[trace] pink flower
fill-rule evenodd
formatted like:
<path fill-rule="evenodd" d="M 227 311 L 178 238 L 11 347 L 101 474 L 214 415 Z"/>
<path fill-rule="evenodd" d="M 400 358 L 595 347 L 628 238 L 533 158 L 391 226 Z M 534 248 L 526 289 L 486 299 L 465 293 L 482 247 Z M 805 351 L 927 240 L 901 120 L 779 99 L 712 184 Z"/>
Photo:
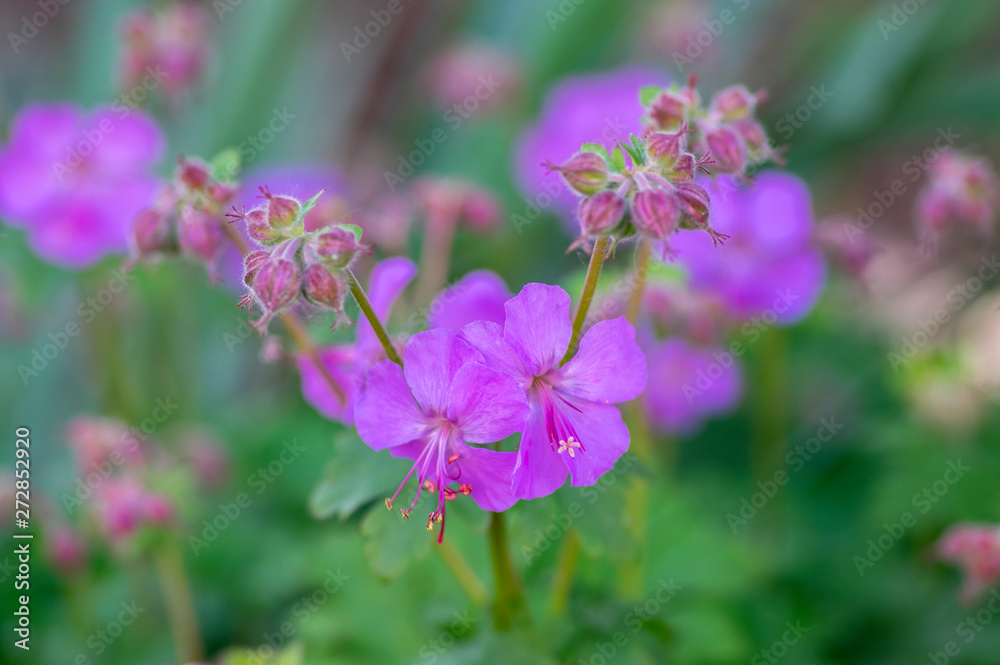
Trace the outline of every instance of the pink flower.
<path fill-rule="evenodd" d="M 961 567 L 965 575 L 961 594 L 964 601 L 973 602 L 981 593 L 1000 579 L 1000 527 L 994 525 L 972 524 L 957 524 L 948 530 L 938 541 L 937 551 L 940 558 Z"/>
<path fill-rule="evenodd" d="M 76 459 L 79 472 L 83 475 L 99 472 L 105 475 L 116 469 L 139 465 L 143 462 L 144 451 L 139 439 L 132 434 L 123 422 L 110 418 L 100 418 L 89 416 L 77 416 L 66 425 L 66 440 Z"/>
<path fill-rule="evenodd" d="M 449 107 L 463 119 L 478 111 L 494 108 L 510 97 L 518 88 L 520 75 L 517 64 L 509 54 L 490 45 L 479 43 L 467 43 L 448 48 L 433 59 L 424 72 L 425 83 L 435 101 L 442 107 Z"/>
<path fill-rule="evenodd" d="M 428 316 L 428 324 L 430 328 L 447 328 L 456 332 L 469 323 L 477 321 L 491 321 L 498 324 L 503 324 L 505 317 L 504 303 L 512 296 L 501 276 L 487 270 L 478 270 L 469 273 L 453 285 L 443 290 L 430 305 Z"/>
<path fill-rule="evenodd" d="M 559 365 L 571 339 L 570 298 L 560 287 L 530 283 L 505 304 L 506 318 L 503 328 L 496 323 L 480 321 L 464 327 L 460 335 L 482 354 L 488 365 L 512 375 L 526 392 L 532 411 L 524 429 L 513 474 L 512 493 L 518 498 L 528 499 L 552 494 L 570 474 L 573 486 L 590 485 L 611 468 L 629 446 L 629 433 L 615 404 L 636 398 L 646 385 L 646 362 L 635 340 L 634 330 L 624 317 L 598 322 L 583 336 L 577 354 L 563 366 Z"/>
<path fill-rule="evenodd" d="M 354 344 L 328 347 L 320 350 L 320 357 L 326 371 L 341 389 L 346 398 L 346 402 L 338 398 L 331 388 L 327 379 L 307 355 L 298 355 L 297 364 L 302 380 L 302 389 L 305 399 L 325 417 L 348 424 L 352 424 L 354 405 L 364 386 L 365 374 L 373 364 L 385 358 L 383 350 L 366 318 L 360 316 L 356 326 L 356 340 Z M 418 268 L 413 262 L 403 257 L 394 257 L 381 262 L 373 269 L 369 282 L 368 296 L 380 320 L 386 320 L 394 302 L 414 277 Z"/>
<path fill-rule="evenodd" d="M 922 241 L 934 247 L 946 232 L 966 226 L 971 227 L 978 235 L 986 237 L 992 234 L 1000 204 L 1000 181 L 987 160 L 981 158 L 962 155 L 955 151 L 947 151 L 939 155 L 930 168 L 929 183 L 921 190 L 917 200 L 917 227 Z"/>
<path fill-rule="evenodd" d="M 172 504 L 166 497 L 149 491 L 135 478 L 128 476 L 107 478 L 94 492 L 95 506 L 101 527 L 111 542 L 118 542 L 127 538 L 140 528 L 147 525 L 165 525 L 172 520 L 174 512 Z"/>
<path fill-rule="evenodd" d="M 110 254 L 127 251 L 130 223 L 140 210 L 152 203 L 158 184 L 150 170 L 164 152 L 164 139 L 158 125 L 147 115 L 139 111 L 103 108 L 88 114 L 69 104 L 30 105 L 21 112 L 12 125 L 9 142 L 0 152 L 0 212 L 11 225 L 26 229 L 29 243 L 37 254 L 48 261 L 71 268 L 85 267 Z"/>
<path fill-rule="evenodd" d="M 414 334 L 404 349 L 404 369 L 389 360 L 378 363 L 369 370 L 366 388 L 358 402 L 355 415 L 358 432 L 364 442 L 376 450 L 389 449 L 395 456 L 413 458 L 414 465 L 395 494 L 385 502 L 389 508 L 411 476 L 417 473 L 417 493 L 409 509 L 402 510 L 405 517 L 415 507 L 422 490 L 438 494 L 437 506 L 429 515 L 427 526 L 430 530 L 437 521 L 442 523 L 439 541 L 443 538 L 446 500 L 456 499 L 458 494 L 470 495 L 483 510 L 503 511 L 518 500 L 511 492 L 510 480 L 515 464 L 515 454 L 467 445 L 471 443 L 493 443 L 522 429 L 530 411 L 524 393 L 512 377 L 484 365 L 482 355 L 450 331 L 442 329 Z"/>

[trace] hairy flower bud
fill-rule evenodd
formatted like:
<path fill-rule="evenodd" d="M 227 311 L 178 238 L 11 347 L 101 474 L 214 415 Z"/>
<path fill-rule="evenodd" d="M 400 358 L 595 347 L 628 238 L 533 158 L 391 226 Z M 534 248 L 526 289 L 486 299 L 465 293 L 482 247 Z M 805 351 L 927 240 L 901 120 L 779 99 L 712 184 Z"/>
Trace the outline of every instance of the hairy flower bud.
<path fill-rule="evenodd" d="M 682 223 L 682 227 L 704 230 L 708 229 L 709 223 L 710 198 L 706 190 L 698 184 L 686 183 L 678 186 L 677 194 L 681 204 L 681 208 L 686 218 L 684 222 L 691 221 L 689 226 Z"/>
<path fill-rule="evenodd" d="M 270 257 L 269 253 L 263 250 L 259 250 L 247 254 L 244 258 L 244 272 L 243 281 L 248 287 L 252 286 L 254 277 L 259 269 Z"/>
<path fill-rule="evenodd" d="M 710 155 L 714 160 L 715 167 L 719 172 L 729 174 L 742 173 L 747 165 L 747 155 L 746 148 L 740 135 L 731 127 L 723 125 L 712 129 L 705 133 L 705 142 Z"/>
<path fill-rule="evenodd" d="M 633 224 L 639 233 L 653 240 L 664 241 L 677 230 L 681 214 L 681 205 L 676 194 L 662 189 L 639 191 L 633 199 L 631 210 Z"/>
<path fill-rule="evenodd" d="M 178 225 L 178 242 L 182 251 L 192 256 L 210 263 L 224 242 L 223 232 L 216 218 L 202 211 L 186 205 L 182 210 Z"/>
<path fill-rule="evenodd" d="M 194 191 L 200 191 L 206 188 L 212 180 L 212 168 L 208 164 L 201 160 L 196 158 L 190 158 L 180 157 L 178 165 L 175 174 L 175 178 L 188 189 Z"/>
<path fill-rule="evenodd" d="M 594 153 L 588 152 L 579 152 L 561 165 L 553 165 L 549 164 L 549 168 L 560 173 L 569 187 L 580 194 L 589 195 L 599 192 L 608 181 L 608 166 L 602 157 Z"/>
<path fill-rule="evenodd" d="M 683 127 L 678 131 L 673 133 L 657 132 L 651 134 L 646 138 L 648 155 L 661 167 L 668 170 L 673 169 L 678 159 L 685 153 L 686 139 L 686 131 Z"/>
<path fill-rule="evenodd" d="M 273 259 L 264 262 L 257 271 L 252 280 L 252 290 L 265 309 L 265 316 L 262 322 L 266 322 L 269 315 L 274 313 L 293 302 L 298 295 L 302 286 L 302 275 L 298 266 L 292 261 L 284 259 Z"/>
<path fill-rule="evenodd" d="M 357 238 L 353 232 L 346 228 L 331 227 L 321 233 L 311 236 L 306 242 L 303 248 L 303 254 L 306 264 L 310 265 L 319 263 L 333 269 L 341 269 L 349 266 L 356 256 L 369 251 L 368 246 L 358 242 Z"/>
<path fill-rule="evenodd" d="M 170 249 L 170 238 L 171 226 L 168 212 L 157 207 L 153 207 L 142 211 L 137 215 L 131 230 L 131 242 L 134 252 L 140 257 Z"/>
<path fill-rule="evenodd" d="M 342 311 L 347 288 L 345 280 L 318 263 L 307 267 L 304 274 L 304 292 L 307 299 L 314 304 L 338 311 Z"/>
<path fill-rule="evenodd" d="M 624 215 L 626 207 L 626 201 L 612 190 L 606 190 L 583 199 L 580 203 L 578 209 L 578 215 L 582 236 L 605 235 L 618 224 Z"/>
<path fill-rule="evenodd" d="M 650 119 L 656 128 L 662 131 L 678 131 L 687 119 L 688 104 L 680 94 L 669 91 L 664 91 L 655 98 L 650 105 L 648 113 Z"/>
<path fill-rule="evenodd" d="M 720 115 L 725 122 L 729 122 L 750 117 L 755 111 L 759 96 L 754 94 L 741 84 L 720 90 L 714 97 L 710 106 L 710 110 Z"/>
<path fill-rule="evenodd" d="M 292 226 L 298 219 L 301 208 L 301 203 L 293 197 L 281 195 L 272 195 L 266 187 L 261 187 L 262 196 L 267 200 L 267 222 L 272 229 L 279 230 Z"/>

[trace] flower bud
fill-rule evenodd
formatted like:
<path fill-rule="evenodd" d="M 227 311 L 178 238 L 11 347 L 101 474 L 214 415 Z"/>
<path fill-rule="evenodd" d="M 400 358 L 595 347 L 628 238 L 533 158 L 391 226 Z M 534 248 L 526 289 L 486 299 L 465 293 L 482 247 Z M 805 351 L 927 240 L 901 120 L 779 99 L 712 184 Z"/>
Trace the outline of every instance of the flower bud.
<path fill-rule="evenodd" d="M 208 185 L 206 193 L 209 199 L 214 203 L 220 206 L 227 205 L 240 192 L 240 187 L 235 183 L 213 181 Z"/>
<path fill-rule="evenodd" d="M 608 167 L 604 159 L 595 153 L 587 152 L 579 152 L 562 164 L 557 166 L 549 164 L 549 168 L 560 173 L 569 187 L 580 194 L 589 195 L 599 192 L 607 182 L 608 176 Z"/>
<path fill-rule="evenodd" d="M 283 259 L 265 261 L 259 268 L 253 278 L 251 288 L 266 310 L 265 317 L 261 322 L 266 322 L 269 315 L 274 313 L 293 302 L 299 294 L 302 284 L 302 276 L 299 267 L 292 261 Z"/>
<path fill-rule="evenodd" d="M 471 228 L 481 231 L 489 231 L 496 227 L 500 217 L 500 210 L 498 202 L 494 196 L 483 190 L 478 189 L 468 193 L 463 203 L 461 216 Z"/>
<path fill-rule="evenodd" d="M 752 93 L 745 87 L 741 85 L 737 85 L 719 91 L 712 100 L 710 110 L 720 115 L 723 121 L 729 122 L 750 117 L 754 113 L 758 100 L 758 96 Z"/>
<path fill-rule="evenodd" d="M 251 288 L 254 277 L 260 268 L 270 257 L 269 253 L 263 250 L 259 250 L 247 254 L 244 259 L 244 275 L 243 280 L 245 285 Z"/>
<path fill-rule="evenodd" d="M 755 161 L 759 161 L 767 157 L 770 153 L 766 132 L 760 124 L 753 120 L 745 119 L 734 122 L 730 125 L 740 136 L 743 140 L 748 150 L 750 157 Z"/>
<path fill-rule="evenodd" d="M 686 129 L 682 128 L 674 133 L 657 132 L 650 134 L 647 138 L 647 154 L 664 169 L 672 169 L 681 155 L 685 152 L 686 138 Z"/>
<path fill-rule="evenodd" d="M 338 311 L 342 310 L 347 289 L 345 281 L 320 264 L 314 264 L 307 267 L 304 274 L 304 292 L 307 299 L 317 305 Z"/>
<path fill-rule="evenodd" d="M 681 206 L 676 194 L 663 189 L 639 191 L 633 199 L 631 211 L 633 224 L 639 233 L 653 240 L 664 241 L 668 239 L 670 235 L 676 231 L 681 216 Z"/>
<path fill-rule="evenodd" d="M 284 229 L 291 226 L 297 221 L 301 208 L 301 203 L 293 197 L 281 195 L 272 195 L 266 187 L 261 187 L 262 196 L 267 200 L 267 221 L 271 228 L 277 230 Z"/>
<path fill-rule="evenodd" d="M 578 209 L 578 215 L 582 236 L 604 235 L 611 231 L 620 221 L 624 215 L 626 207 L 626 201 L 613 190 L 606 190 L 583 199 L 580 203 Z"/>
<path fill-rule="evenodd" d="M 682 223 L 682 228 L 687 228 L 704 230 L 708 229 L 709 223 L 710 199 L 706 190 L 699 185 L 691 183 L 678 184 L 677 192 L 685 218 Z"/>
<path fill-rule="evenodd" d="M 186 205 L 181 212 L 178 227 L 178 240 L 181 251 L 207 262 L 211 262 L 222 245 L 224 240 L 222 231 L 216 218 L 202 211 Z"/>
<path fill-rule="evenodd" d="M 284 238 L 267 224 L 267 206 L 259 206 L 249 210 L 235 211 L 226 215 L 234 221 L 242 221 L 246 223 L 248 236 L 259 245 L 268 246 L 275 244 Z"/>
<path fill-rule="evenodd" d="M 653 100 L 649 107 L 648 116 L 657 129 L 663 131 L 678 131 L 686 121 L 689 107 L 689 99 L 680 93 L 669 91 L 664 91 Z"/>
<path fill-rule="evenodd" d="M 672 183 L 676 184 L 693 182 L 695 178 L 695 172 L 698 167 L 698 163 L 695 158 L 691 153 L 682 153 L 678 158 L 676 162 L 670 170 L 665 174 Z"/>
<path fill-rule="evenodd" d="M 710 130 L 705 133 L 705 141 L 710 155 L 714 160 L 716 170 L 722 173 L 734 174 L 743 172 L 747 164 L 746 148 L 740 135 L 731 127 L 723 125 Z"/>
<path fill-rule="evenodd" d="M 168 212 L 153 206 L 144 210 L 137 215 L 131 230 L 131 242 L 134 253 L 141 257 L 168 250 L 171 244 L 170 239 L 171 226 Z"/>
<path fill-rule="evenodd" d="M 354 233 L 345 228 L 331 227 L 321 233 L 311 236 L 306 242 L 303 248 L 303 254 L 307 265 L 321 264 L 333 269 L 341 269 L 349 266 L 356 256 L 369 250 L 366 245 L 359 243 Z"/>
<path fill-rule="evenodd" d="M 177 168 L 175 172 L 175 178 L 189 190 L 196 191 L 201 191 L 207 187 L 212 180 L 212 169 L 208 164 L 197 158 L 187 158 L 181 157 Z"/>

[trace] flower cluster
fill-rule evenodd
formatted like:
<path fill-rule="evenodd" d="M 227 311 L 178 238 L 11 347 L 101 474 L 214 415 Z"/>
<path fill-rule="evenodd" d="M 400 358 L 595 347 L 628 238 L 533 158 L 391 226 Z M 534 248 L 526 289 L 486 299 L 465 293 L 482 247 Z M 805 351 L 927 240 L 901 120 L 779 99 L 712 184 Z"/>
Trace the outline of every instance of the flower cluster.
<path fill-rule="evenodd" d="M 491 320 L 473 321 L 456 332 L 443 327 L 414 335 L 404 348 L 402 368 L 389 360 L 378 363 L 369 370 L 366 387 L 358 400 L 354 416 L 359 435 L 370 447 L 414 460 L 414 465 L 395 495 L 386 501 L 389 509 L 413 474 L 418 482 L 416 497 L 403 514 L 408 517 L 422 492 L 438 493 L 437 507 L 429 513 L 427 528 L 444 521 L 446 502 L 467 494 L 486 510 L 501 511 L 518 501 L 548 495 L 564 484 L 568 475 L 574 486 L 594 484 L 629 447 L 629 433 L 615 404 L 633 399 L 643 391 L 646 379 L 645 360 L 624 317 L 598 323 L 583 336 L 577 353 L 563 363 L 572 335 L 569 314 L 570 297 L 559 287 L 532 283 L 504 304 L 503 326 Z M 522 434 L 517 452 L 499 452 L 470 445 L 497 442 L 515 433 Z"/>
<path fill-rule="evenodd" d="M 254 302 L 258 302 L 263 312 L 253 327 L 265 330 L 271 318 L 276 314 L 299 303 L 334 311 L 337 317 L 334 327 L 350 322 L 343 310 L 345 297 L 349 287 L 348 271 L 355 258 L 369 249 L 360 242 L 361 230 L 355 226 L 334 224 L 311 231 L 305 229 L 305 217 L 314 208 L 322 191 L 304 203 L 289 195 L 273 195 L 267 187 L 261 187 L 263 204 L 229 214 L 233 219 L 245 222 L 248 236 L 261 248 L 245 255 L 243 280 L 250 292 L 239 302 L 250 311 Z"/>
<path fill-rule="evenodd" d="M 209 164 L 195 158 L 181 158 L 171 181 L 165 184 L 155 202 L 136 216 L 131 231 L 130 242 L 133 261 L 162 254 L 179 252 L 206 265 L 213 280 L 217 278 L 217 265 L 220 254 L 226 244 L 224 210 L 240 190 L 237 185 L 217 176 L 217 170 Z"/>
<path fill-rule="evenodd" d="M 204 71 L 208 56 L 210 16 L 203 7 L 193 2 L 180 2 L 170 5 L 160 14 L 145 10 L 134 11 L 124 21 L 122 27 L 123 50 L 119 61 L 120 83 L 124 90 L 140 84 L 145 77 L 154 72 L 168 100 L 173 101 L 196 85 Z"/>
<path fill-rule="evenodd" d="M 1000 579 L 1000 528 L 995 525 L 967 524 L 958 524 L 947 531 L 940 539 L 937 546 L 938 556 L 943 560 L 953 563 L 962 568 L 965 576 L 962 591 L 962 598 L 968 602 L 972 602 Z"/>
<path fill-rule="evenodd" d="M 930 168 L 929 181 L 917 197 L 916 225 L 921 241 L 935 247 L 941 238 L 948 230 L 969 227 L 981 236 L 991 236 L 1000 206 L 1000 180 L 986 159 L 963 155 L 955 151 L 946 151 L 938 156 Z"/>
<path fill-rule="evenodd" d="M 581 234 L 574 246 L 584 244 L 595 237 L 626 238 L 635 234 L 658 243 L 664 256 L 673 254 L 667 241 L 679 230 L 705 230 L 716 245 L 727 237 L 710 225 L 710 197 L 706 187 L 695 181 L 699 171 L 709 174 L 708 165 L 714 165 L 717 172 L 746 178 L 747 169 L 772 157 L 764 130 L 754 117 L 756 105 L 762 94 L 753 95 L 740 85 L 719 92 L 706 110 L 701 107 L 700 98 L 692 82 L 686 88 L 644 88 L 641 94 L 646 111 L 647 126 L 641 137 L 631 134 L 628 143 L 622 141 L 611 151 L 599 143 L 585 143 L 580 151 L 561 164 L 548 166 L 560 174 L 571 189 L 582 196 L 577 213 Z"/>

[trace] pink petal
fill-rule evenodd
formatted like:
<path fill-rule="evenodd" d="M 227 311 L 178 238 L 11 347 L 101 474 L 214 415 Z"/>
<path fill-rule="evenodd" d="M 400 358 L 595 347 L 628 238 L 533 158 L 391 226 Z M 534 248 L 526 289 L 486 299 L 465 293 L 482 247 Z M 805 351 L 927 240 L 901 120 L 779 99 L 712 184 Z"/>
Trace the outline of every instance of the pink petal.
<path fill-rule="evenodd" d="M 299 355 L 296 362 L 301 378 L 303 396 L 320 414 L 332 420 L 350 424 L 353 419 L 353 403 L 359 388 L 353 381 L 351 374 L 354 363 L 353 354 L 349 348 L 333 347 L 320 350 L 320 360 L 331 377 L 341 389 L 347 401 L 347 404 L 334 393 L 326 378 L 309 356 Z"/>
<path fill-rule="evenodd" d="M 381 361 L 369 370 L 366 388 L 356 403 L 354 416 L 358 434 L 366 444 L 376 450 L 402 445 L 420 439 L 427 430 L 427 418 L 418 406 L 410 392 L 400 367 L 392 361 Z"/>
<path fill-rule="evenodd" d="M 460 368 L 468 362 L 482 362 L 483 358 L 479 353 L 449 330 L 441 329 L 418 333 L 409 339 L 404 350 L 404 370 L 406 381 L 414 397 L 427 414 L 443 414 L 447 403 L 445 399 L 453 379 Z"/>
<path fill-rule="evenodd" d="M 564 355 L 571 337 L 571 325 L 569 317 L 570 298 L 564 290 L 557 286 L 533 283 L 525 286 L 520 293 L 505 304 L 506 316 L 504 331 L 505 339 L 522 357 L 529 372 L 536 375 L 555 367 Z"/>
<path fill-rule="evenodd" d="M 516 454 L 511 452 L 498 452 L 479 447 L 463 446 L 459 463 L 461 471 L 460 483 L 469 483 L 473 489 L 469 495 L 481 509 L 497 512 L 505 510 L 518 501 L 511 491 L 511 479 L 516 461 Z"/>
<path fill-rule="evenodd" d="M 533 375 L 526 369 L 522 357 L 504 340 L 502 328 L 495 323 L 487 321 L 479 321 L 467 325 L 460 331 L 459 338 L 465 341 L 482 354 L 486 365 L 516 378 L 522 383 L 522 387 L 527 388 L 530 384 Z"/>
<path fill-rule="evenodd" d="M 577 407 L 579 411 L 567 409 L 565 413 L 582 439 L 583 450 L 577 449 L 575 455 L 571 457 L 567 452 L 561 454 L 565 465 L 569 468 L 572 486 L 593 485 L 603 474 L 612 469 L 617 460 L 628 450 L 630 440 L 629 431 L 622 419 L 620 411 L 615 406 L 577 400 L 571 400 L 572 404 Z"/>
<path fill-rule="evenodd" d="M 511 488 L 513 495 L 521 499 L 530 499 L 549 495 L 561 487 L 566 481 L 568 469 L 560 454 L 554 451 L 548 439 L 545 420 L 541 406 L 534 402 L 531 406 L 531 415 L 522 436 L 517 456 L 517 462 L 513 472 Z"/>
<path fill-rule="evenodd" d="M 504 281 L 497 274 L 487 270 L 480 270 L 469 273 L 453 285 L 440 293 L 429 307 L 428 322 L 430 328 L 446 328 L 457 331 L 467 324 L 477 321 L 491 321 L 503 326 L 506 314 L 504 304 L 511 296 Z"/>
<path fill-rule="evenodd" d="M 647 377 L 646 360 L 635 339 L 635 330 L 623 316 L 616 319 L 600 321 L 583 336 L 578 353 L 565 365 L 553 374 L 552 381 L 559 391 L 595 402 L 604 403 L 617 403 L 631 400 L 641 394 L 645 387 Z"/>
<path fill-rule="evenodd" d="M 501 440 L 522 429 L 530 413 L 525 393 L 511 376 L 477 363 L 470 363 L 461 367 L 454 376 L 446 400 L 446 416 L 460 430 L 463 440 L 478 443 L 488 443 Z"/>

